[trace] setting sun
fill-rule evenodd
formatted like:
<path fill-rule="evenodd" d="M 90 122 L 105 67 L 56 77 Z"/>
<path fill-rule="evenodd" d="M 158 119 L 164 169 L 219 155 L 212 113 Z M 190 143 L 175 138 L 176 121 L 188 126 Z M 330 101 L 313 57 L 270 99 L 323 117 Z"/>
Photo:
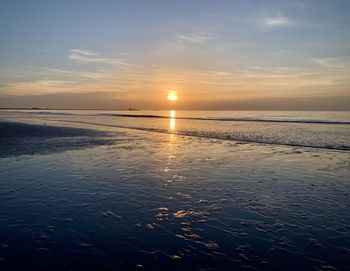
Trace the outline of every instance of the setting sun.
<path fill-rule="evenodd" d="M 170 101 L 174 101 L 178 100 L 178 95 L 176 93 L 172 92 L 171 92 L 169 93 L 168 94 L 167 99 Z"/>

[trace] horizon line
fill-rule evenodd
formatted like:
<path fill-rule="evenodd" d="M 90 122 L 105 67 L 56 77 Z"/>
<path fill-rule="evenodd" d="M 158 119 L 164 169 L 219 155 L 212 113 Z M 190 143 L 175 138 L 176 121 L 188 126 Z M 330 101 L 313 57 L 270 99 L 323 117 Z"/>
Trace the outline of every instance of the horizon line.
<path fill-rule="evenodd" d="M 133 111 L 169 111 L 173 110 L 178 111 L 284 111 L 317 112 L 350 112 L 350 110 L 348 109 L 340 109 L 336 110 L 328 109 L 317 109 L 319 110 L 306 109 L 300 110 L 302 109 L 284 109 L 286 110 L 281 109 L 277 110 L 271 109 L 151 109 L 129 108 L 59 108 L 37 107 L 0 107 L 0 110 L 64 110 L 97 111 Z"/>

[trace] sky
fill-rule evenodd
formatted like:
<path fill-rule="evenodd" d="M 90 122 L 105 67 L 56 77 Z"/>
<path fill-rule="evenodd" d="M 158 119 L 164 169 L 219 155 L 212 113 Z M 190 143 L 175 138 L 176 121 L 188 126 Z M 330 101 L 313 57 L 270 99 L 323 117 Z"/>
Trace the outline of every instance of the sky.
<path fill-rule="evenodd" d="M 35 107 L 113 109 L 124 108 L 154 109 L 239 110 L 350 110 L 350 0 L 290 0 L 286 1 L 244 0 L 131 0 L 125 1 L 119 0 L 59 0 L 0 0 L 0 107 Z M 167 101 L 168 92 L 177 92 L 178 100 L 174 102 Z"/>

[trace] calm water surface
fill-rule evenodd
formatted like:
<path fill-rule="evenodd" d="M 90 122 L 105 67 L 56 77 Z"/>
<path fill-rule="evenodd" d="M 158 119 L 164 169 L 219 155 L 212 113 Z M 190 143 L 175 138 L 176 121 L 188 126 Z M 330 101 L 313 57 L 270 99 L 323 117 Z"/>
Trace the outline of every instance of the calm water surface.
<path fill-rule="evenodd" d="M 69 127 L 59 132 L 49 129 L 40 138 L 29 125 L 22 129 L 6 148 L 1 144 L 0 175 L 0 270 L 245 270 L 350 270 L 350 165 L 348 113 L 315 113 L 269 112 L 259 115 L 255 112 L 147 112 L 151 117 L 117 116 L 134 114 L 145 115 L 143 111 L 110 112 L 82 111 L 1 112 L 1 119 L 15 121 Z M 14 150 L 25 143 L 32 149 L 32 154 L 18 155 Z M 70 127 L 90 129 L 83 132 L 69 131 Z M 0 142 L 10 142 L 4 139 L 0 135 Z M 86 144 L 77 145 L 82 139 Z M 50 151 L 41 152 L 42 148 Z"/>

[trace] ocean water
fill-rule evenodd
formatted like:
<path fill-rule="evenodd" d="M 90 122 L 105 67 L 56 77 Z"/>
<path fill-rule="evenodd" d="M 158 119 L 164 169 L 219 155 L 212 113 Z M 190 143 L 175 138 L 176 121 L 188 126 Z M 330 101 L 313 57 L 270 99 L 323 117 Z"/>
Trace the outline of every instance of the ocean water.
<path fill-rule="evenodd" d="M 293 112 L 283 111 L 178 111 L 174 110 L 164 111 L 100 111 L 56 110 L 45 111 L 35 110 L 23 111 L 2 111 L 0 116 L 14 118 L 36 118 L 42 120 L 54 120 L 64 122 L 70 122 L 101 125 L 105 126 L 129 128 L 162 133 L 170 133 L 209 138 L 261 143 L 307 147 L 336 149 L 343 150 L 350 150 L 350 112 Z"/>
<path fill-rule="evenodd" d="M 0 270 L 297 270 L 350 270 L 350 137 L 349 112 L 233 112 L 113 111 L 53 111 L 14 110 L 0 112 Z"/>

